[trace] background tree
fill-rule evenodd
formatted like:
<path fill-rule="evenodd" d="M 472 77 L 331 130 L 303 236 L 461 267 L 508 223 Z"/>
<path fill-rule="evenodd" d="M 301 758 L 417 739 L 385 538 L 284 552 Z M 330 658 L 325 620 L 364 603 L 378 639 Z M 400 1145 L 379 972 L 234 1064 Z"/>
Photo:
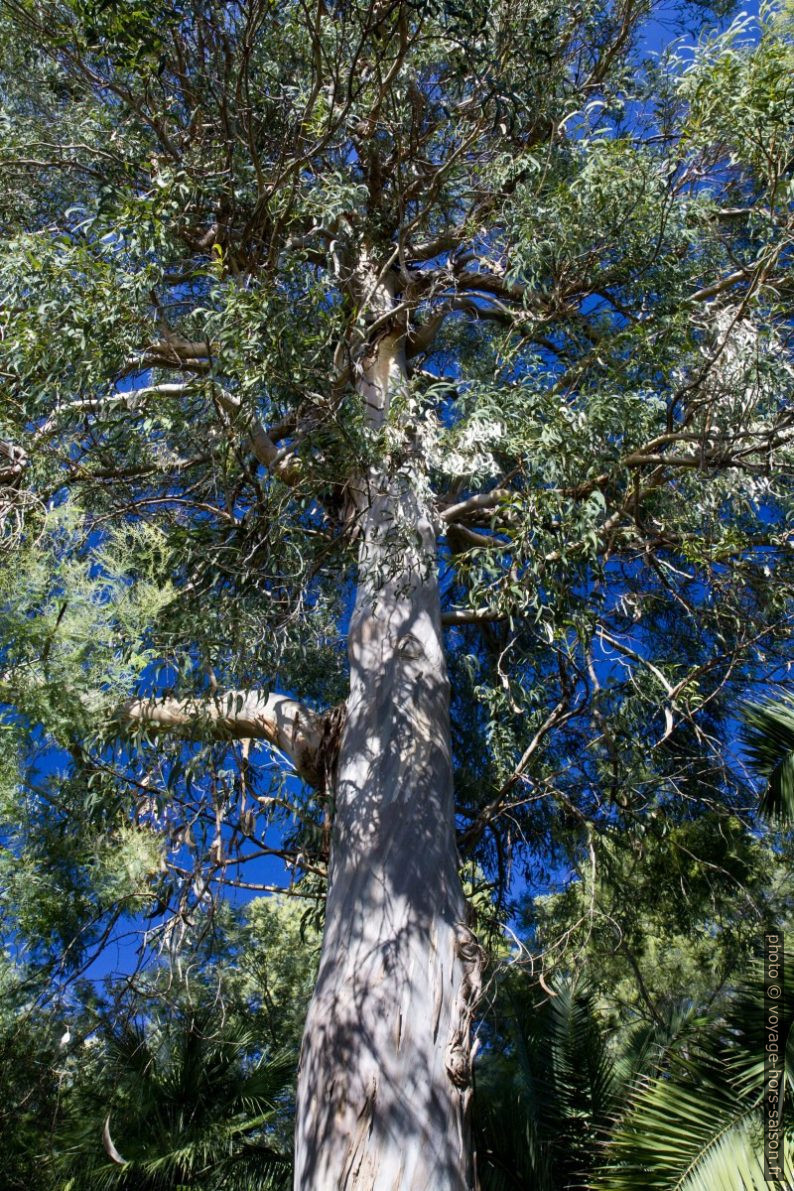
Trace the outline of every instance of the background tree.
<path fill-rule="evenodd" d="M 295 1071 L 301 1030 L 316 968 L 318 934 L 301 920 L 299 899 L 268 898 L 252 901 L 242 910 L 219 906 L 214 927 L 184 940 L 176 961 L 165 957 L 135 972 L 107 973 L 99 981 L 79 980 L 54 1003 L 48 975 L 8 964 L 3 970 L 3 1015 L 0 1021 L 0 1106 L 4 1143 L 1 1169 L 4 1186 L 34 1191 L 63 1191 L 63 1187 L 104 1186 L 227 1188 L 290 1184 Z"/>
<path fill-rule="evenodd" d="M 706 813 L 682 823 L 652 821 L 625 846 L 604 834 L 594 870 L 585 859 L 563 891 L 528 900 L 522 905 L 524 964 L 540 969 L 549 984 L 555 975 L 585 973 L 604 1024 L 611 1030 L 632 1032 L 638 1021 L 659 1027 L 682 998 L 701 1012 L 719 1011 L 751 969 L 762 932 L 775 926 L 785 931 L 792 917 L 791 836 L 775 832 L 760 837 L 751 820 Z"/>
<path fill-rule="evenodd" d="M 286 859 L 306 895 L 326 893 L 323 954 L 303 1041 L 297 1110 L 296 1185 L 464 1188 L 472 1179 L 466 1134 L 471 1087 L 469 1028 L 480 986 L 480 953 L 468 927 L 455 840 L 505 896 L 511 864 L 532 877 L 637 844 L 648 824 L 743 812 L 748 795 L 727 740 L 739 692 L 782 679 L 791 632 L 791 162 L 791 21 L 778 11 L 704 39 L 694 56 L 641 58 L 652 5 L 591 0 L 579 5 L 377 1 L 346 4 L 6 0 L 2 20 L 3 417 L 1 510 L 9 554 L 1 606 L 9 771 L 3 774 L 9 926 L 57 981 L 85 969 L 126 915 L 152 914 L 147 940 L 173 955 L 191 934 L 214 930 L 213 889 L 271 886 L 264 864 Z"/>
<path fill-rule="evenodd" d="M 0 965 L 0 1127 L 4 1139 L 0 1161 L 0 1182 L 11 1191 L 50 1187 L 48 1164 L 62 1104 L 61 1096 L 68 1059 L 68 1050 L 61 1042 L 67 1034 L 67 1024 L 60 1006 L 54 1005 L 46 1015 L 32 1012 L 31 997 L 38 982 L 8 958 L 4 952 Z"/>

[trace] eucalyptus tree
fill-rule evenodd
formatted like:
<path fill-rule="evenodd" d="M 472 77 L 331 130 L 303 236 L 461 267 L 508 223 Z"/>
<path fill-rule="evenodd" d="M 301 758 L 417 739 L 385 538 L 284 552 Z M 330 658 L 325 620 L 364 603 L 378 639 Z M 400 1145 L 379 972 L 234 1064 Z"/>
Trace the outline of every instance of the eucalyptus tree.
<path fill-rule="evenodd" d="M 6 0 L 2 15 L 2 517 L 10 564 L 3 579 L 3 689 L 11 764 L 3 791 L 10 928 L 58 975 L 83 968 L 123 914 L 152 913 L 148 937 L 176 954 L 181 936 L 214 928 L 211 893 L 230 884 L 265 887 L 264 861 L 286 860 L 303 894 L 326 895 L 323 955 L 303 1039 L 296 1128 L 297 1187 L 470 1187 L 471 1028 L 482 968 L 458 873 L 459 849 L 505 890 L 512 862 L 542 868 L 584 854 L 596 865 L 603 830 L 632 841 L 648 819 L 744 805 L 723 737 L 736 689 L 779 676 L 792 626 L 787 516 L 791 506 L 791 27 L 781 12 L 704 39 L 698 50 L 642 56 L 652 2 L 302 0 Z"/>

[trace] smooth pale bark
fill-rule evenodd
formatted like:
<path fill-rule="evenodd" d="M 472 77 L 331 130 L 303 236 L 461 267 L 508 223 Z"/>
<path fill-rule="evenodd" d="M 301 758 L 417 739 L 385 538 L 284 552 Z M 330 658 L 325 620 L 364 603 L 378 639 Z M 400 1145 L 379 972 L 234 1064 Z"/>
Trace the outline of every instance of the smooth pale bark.
<path fill-rule="evenodd" d="M 128 728 L 143 726 L 149 730 L 181 734 L 186 737 L 200 739 L 255 739 L 268 741 L 290 757 L 299 775 L 310 785 L 319 786 L 322 780 L 320 751 L 323 739 L 323 718 L 298 701 L 278 694 L 265 695 L 257 691 L 231 691 L 211 697 L 180 699 L 171 697 L 129 700 L 116 714 L 116 719 Z"/>
<path fill-rule="evenodd" d="M 479 988 L 478 949 L 465 923 L 466 908 L 457 871 L 449 729 L 449 688 L 443 649 L 433 523 L 420 460 L 410 460 L 369 475 L 356 496 L 360 528 L 359 586 L 349 637 L 351 684 L 335 782 L 335 812 L 322 959 L 304 1035 L 298 1081 L 295 1186 L 303 1191 L 462 1191 L 473 1186 L 467 1113 L 471 1090 L 470 1018 Z M 358 385 L 374 428 L 386 415 L 390 391 L 405 378 L 401 339 L 396 332 L 379 341 Z"/>

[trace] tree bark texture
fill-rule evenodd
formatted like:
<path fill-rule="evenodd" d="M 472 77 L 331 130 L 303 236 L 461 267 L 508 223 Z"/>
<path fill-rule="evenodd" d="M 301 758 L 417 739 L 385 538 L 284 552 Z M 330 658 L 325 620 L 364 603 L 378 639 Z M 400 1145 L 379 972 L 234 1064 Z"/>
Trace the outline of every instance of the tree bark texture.
<path fill-rule="evenodd" d="M 470 1095 L 470 1020 L 478 989 L 478 949 L 465 923 L 466 909 L 457 869 L 449 727 L 449 688 L 442 639 L 434 527 L 420 459 L 408 459 L 367 475 L 356 498 L 360 526 L 359 585 L 349 635 L 350 689 L 335 781 L 335 813 L 322 959 L 304 1035 L 298 1081 L 295 1186 L 303 1191 L 463 1191 L 473 1186 L 467 1118 Z M 359 388 L 373 428 L 387 416 L 390 393 L 405 377 L 401 337 L 396 332 L 380 340 L 362 371 Z"/>

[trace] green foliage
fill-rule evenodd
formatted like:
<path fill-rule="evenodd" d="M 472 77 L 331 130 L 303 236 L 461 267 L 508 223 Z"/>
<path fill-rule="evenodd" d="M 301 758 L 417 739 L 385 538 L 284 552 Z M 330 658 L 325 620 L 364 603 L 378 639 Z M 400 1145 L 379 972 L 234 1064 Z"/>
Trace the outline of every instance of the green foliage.
<path fill-rule="evenodd" d="M 589 993 L 563 983 L 538 1018 L 518 1005 L 490 1055 L 494 1107 L 487 1129 L 505 1127 L 507 1087 L 521 1098 L 523 1139 L 503 1139 L 511 1157 L 488 1177 L 571 1181 L 589 1168 L 624 1085 L 620 1056 L 637 1044 L 637 1021 L 662 1033 L 684 986 L 696 1002 L 721 1004 L 762 921 L 789 919 L 791 840 L 759 833 L 733 740 L 736 709 L 749 690 L 778 681 L 789 658 L 794 609 L 791 346 L 791 5 L 718 30 L 728 5 L 688 4 L 694 49 L 643 50 L 648 20 L 670 19 L 669 6 L 586 0 L 422 0 L 413 4 L 188 0 L 7 0 L 0 15 L 0 850 L 1 924 L 28 959 L 62 987 L 117 931 L 146 926 L 142 957 L 160 948 L 175 969 L 194 958 L 203 1013 L 215 981 L 237 1023 L 248 1014 L 256 1039 L 219 1042 L 191 1000 L 178 1022 L 162 1014 L 166 968 L 139 979 L 151 1004 L 140 1035 L 109 1034 L 107 1053 L 145 1057 L 139 1090 L 100 1083 L 114 1124 L 124 1105 L 160 1104 L 155 1147 L 147 1151 L 140 1118 L 114 1138 L 137 1178 L 195 1181 L 204 1163 L 241 1150 L 251 1129 L 283 1140 L 276 1094 L 248 1106 L 232 1098 L 216 1134 L 201 1125 L 180 1150 L 172 1088 L 185 1088 L 190 1046 L 239 1091 L 264 1037 L 272 1051 L 296 1045 L 318 940 L 310 921 L 324 892 L 332 809 L 328 794 L 305 790 L 269 746 L 123 732 L 126 699 L 170 694 L 207 700 L 228 690 L 288 691 L 318 709 L 334 707 L 346 696 L 346 646 L 359 527 L 351 496 L 372 467 L 399 475 L 422 496 L 438 529 L 460 831 L 480 921 L 501 925 L 518 875 L 538 891 L 528 923 L 549 979 L 588 966 Z M 751 759 L 770 778 L 763 809 L 784 826 L 792 817 L 789 711 L 751 711 Z M 398 332 L 410 376 L 394 395 L 386 427 L 368 431 L 360 381 L 384 336 Z M 217 904 L 235 880 L 251 893 L 278 884 L 268 865 L 284 859 L 304 905 L 255 902 L 243 916 Z M 22 1167 L 51 1102 L 57 1055 L 46 1048 L 40 1108 L 22 1120 Z M 395 297 L 384 320 L 372 294 L 385 282 Z M 716 1186 L 724 1153 L 704 1147 Z M 393 534 L 394 568 L 413 531 Z M 95 1176 L 109 1184 L 133 1177 L 105 1166 Z M 202 1114 L 223 1088 L 212 1076 Z M 565 1125 L 558 1141 L 551 1134 L 551 1109 Z"/>
<path fill-rule="evenodd" d="M 523 909 L 524 922 L 531 927 L 531 950 L 542 957 L 546 974 L 575 972 L 583 964 L 606 1023 L 619 1034 L 631 1031 L 637 1018 L 657 1027 L 683 995 L 695 1006 L 719 1004 L 750 964 L 760 932 L 771 922 L 785 926 L 791 919 L 790 846 L 784 839 L 760 841 L 755 831 L 735 817 L 707 815 L 675 825 L 658 813 L 641 833 L 620 841 L 611 834 L 593 840 L 590 856 L 563 892 L 532 899 Z"/>
<path fill-rule="evenodd" d="M 679 1188 L 683 1191 L 733 1191 L 738 1185 L 750 1191 L 762 1191 L 766 1186 L 762 1156 L 763 1094 L 763 1050 L 765 1035 L 763 984 L 760 978 L 737 989 L 722 1020 L 718 1018 L 689 1045 L 685 1054 L 673 1055 L 665 1071 L 641 1082 L 632 1096 L 628 1111 L 615 1131 L 607 1151 L 608 1171 L 594 1183 L 602 1191 L 646 1191 Z M 783 1005 L 780 1049 L 786 1053 L 785 1085 L 788 1092 L 794 1085 L 790 1041 L 794 1010 L 794 1000 L 789 993 Z M 786 1127 L 786 1179 L 791 1179 L 790 1156 L 791 1126 Z"/>
<path fill-rule="evenodd" d="M 4 1141 L 0 1153 L 0 1184 L 9 1191 L 48 1191 L 55 1187 L 46 1153 L 52 1142 L 53 1130 L 57 1123 L 68 1059 L 59 1042 L 65 1032 L 66 1018 L 57 1005 L 42 1011 L 35 1003 L 42 990 L 42 982 L 13 962 L 6 951 L 0 955 L 0 1132 Z"/>
<path fill-rule="evenodd" d="M 121 526 L 92 547 L 89 524 L 80 508 L 65 503 L 45 513 L 35 533 L 15 553 L 0 582 L 0 631 L 2 635 L 3 681 L 6 692 L 30 721 L 44 725 L 62 745 L 78 732 L 86 733 L 103 708 L 133 690 L 146 666 L 155 656 L 147 643 L 148 628 L 173 598 L 174 590 L 168 576 L 171 560 L 165 537 L 152 525 Z"/>
<path fill-rule="evenodd" d="M 297 1055 L 306 1010 L 314 983 L 319 956 L 320 934 L 308 919 L 306 906 L 300 900 L 277 896 L 254 900 L 247 909 L 233 979 L 240 982 L 238 997 L 250 1005 L 252 1001 L 261 1005 L 263 1023 L 274 1046 L 290 1047 Z"/>
<path fill-rule="evenodd" d="M 786 702 L 780 700 L 763 704 L 749 704 L 744 709 L 744 741 L 750 763 L 755 772 L 767 780 L 761 796 L 759 807 L 761 814 L 773 821 L 786 825 L 794 822 L 794 709 Z"/>
<path fill-rule="evenodd" d="M 64 1186 L 70 1191 L 82 1187 L 154 1189 L 180 1187 L 242 1188 L 269 1191 L 288 1185 L 289 1161 L 271 1147 L 271 1128 L 291 1079 L 294 1060 L 289 1054 L 262 1055 L 253 1062 L 245 1060 L 255 1050 L 256 1040 L 239 1026 L 220 1026 L 209 1016 L 172 1017 L 167 1024 L 127 1022 L 104 1031 L 91 1042 L 101 1050 L 101 1088 L 91 1088 L 86 1081 L 78 1090 L 72 1106 L 72 1130 L 61 1131 L 59 1162 L 67 1177 Z M 103 1127 L 110 1136 L 124 1163 L 102 1151 Z M 89 1065 L 99 1067 L 95 1055 Z"/>
<path fill-rule="evenodd" d="M 483 1186 L 490 1191 L 529 1185 L 545 1191 L 579 1186 L 595 1164 L 619 1101 L 620 1081 L 605 1036 L 594 1011 L 591 993 L 570 981 L 556 982 L 547 998 L 526 979 L 509 979 L 499 994 L 498 1005 L 502 1015 L 495 1038 L 478 1065 L 476 1101 L 477 1147 Z"/>
<path fill-rule="evenodd" d="M 718 1188 L 722 1191 L 765 1186 L 761 1159 L 764 1025 L 763 983 L 759 970 L 732 988 L 722 1007 L 694 1012 L 691 1005 L 674 1005 L 655 1023 L 635 1019 L 629 1031 L 610 1028 L 594 994 L 581 982 L 556 979 L 542 990 L 529 969 L 517 964 L 500 982 L 481 1030 L 487 1044 L 479 1061 L 475 1113 L 483 1186 L 496 1189 L 531 1185 L 543 1189 L 566 1191 L 586 1186 L 608 1191 Z M 794 1006 L 789 995 L 782 1008 L 781 1051 L 789 1046 Z M 791 1061 L 786 1060 L 786 1098 L 792 1083 Z M 791 1145 L 791 1126 L 786 1127 L 786 1147 Z"/>
<path fill-rule="evenodd" d="M 786 98 L 794 57 L 790 29 L 776 6 L 769 6 L 764 14 L 773 33 L 757 42 L 751 22 L 746 15 L 739 16 L 724 33 L 711 35 L 701 47 L 699 55 L 684 75 L 681 92 L 691 107 L 686 136 L 693 145 L 711 147 L 716 142 L 729 151 L 732 165 L 755 170 L 759 179 L 772 178 L 775 191 L 782 183 L 780 198 L 784 201 L 792 183 L 784 181 L 787 154 L 793 130 L 791 108 Z M 769 216 L 762 209 L 754 214 L 759 223 Z"/>
<path fill-rule="evenodd" d="M 2 1185 L 21 1191 L 63 1191 L 63 1187 L 212 1187 L 218 1191 L 242 1187 L 276 1188 L 288 1184 L 295 1068 L 304 1015 L 314 977 L 318 940 L 298 899 L 258 899 L 239 912 L 223 909 L 212 926 L 198 921 L 171 962 L 162 959 L 137 975 L 134 984 L 108 977 L 98 986 L 78 981 L 54 1003 L 45 999 L 52 986 L 47 977 L 4 960 L 0 968 L 2 1007 L 0 1014 L 0 1117 L 5 1145 L 0 1160 Z M 110 1160 L 102 1136 L 108 1114 L 110 1134 L 128 1165 L 122 1168 Z"/>

